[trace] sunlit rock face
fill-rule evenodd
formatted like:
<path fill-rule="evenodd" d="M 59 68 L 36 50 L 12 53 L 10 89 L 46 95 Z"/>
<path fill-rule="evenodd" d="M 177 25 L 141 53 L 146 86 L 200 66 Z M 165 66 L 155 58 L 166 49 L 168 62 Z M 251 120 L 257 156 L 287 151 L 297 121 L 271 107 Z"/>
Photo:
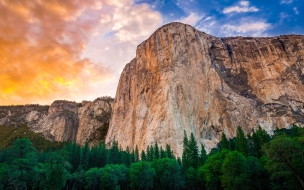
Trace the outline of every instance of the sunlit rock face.
<path fill-rule="evenodd" d="M 56 101 L 49 107 L 48 115 L 39 121 L 36 125 L 32 125 L 31 128 L 35 132 L 39 132 L 43 134 L 47 139 L 58 141 L 76 141 L 77 144 L 83 145 L 87 142 L 95 144 L 99 143 L 102 138 L 104 138 L 98 129 L 101 128 L 106 128 L 108 127 L 111 111 L 111 104 L 113 100 L 110 98 L 99 98 L 92 102 L 84 101 L 82 103 L 78 103 L 65 101 Z"/>
<path fill-rule="evenodd" d="M 171 23 L 160 28 L 148 39 L 138 46 L 135 59 L 126 65 L 121 75 L 115 98 L 110 124 L 105 143 L 111 143 L 115 138 L 123 148 L 133 148 L 137 145 L 140 150 L 146 149 L 147 145 L 151 145 L 157 142 L 161 147 L 169 144 L 177 156 L 182 156 L 183 136 L 185 130 L 188 135 L 193 132 L 199 144 L 204 144 L 208 151 L 217 145 L 223 132 L 229 137 L 234 137 L 237 126 L 241 126 L 246 133 L 250 133 L 255 127 L 260 126 L 271 133 L 276 126 L 280 128 L 290 126 L 293 122 L 302 125 L 304 121 L 304 69 L 303 65 L 304 53 L 304 37 L 297 35 L 261 38 L 243 37 L 218 38 L 199 31 L 190 26 L 179 23 Z"/>
<path fill-rule="evenodd" d="M 92 145 L 98 144 L 102 140 L 104 139 L 109 123 L 110 115 L 111 115 L 113 99 L 108 97 L 104 97 L 96 99 L 92 102 L 88 101 L 84 101 L 80 103 L 59 100 L 54 102 L 49 106 L 28 105 L 24 106 L 4 106 L 0 107 L 0 125 L 9 126 L 17 126 L 23 124 L 28 126 L 33 131 L 37 133 L 41 133 L 46 139 L 54 141 L 76 141 L 77 144 L 84 145 L 87 141 Z"/>

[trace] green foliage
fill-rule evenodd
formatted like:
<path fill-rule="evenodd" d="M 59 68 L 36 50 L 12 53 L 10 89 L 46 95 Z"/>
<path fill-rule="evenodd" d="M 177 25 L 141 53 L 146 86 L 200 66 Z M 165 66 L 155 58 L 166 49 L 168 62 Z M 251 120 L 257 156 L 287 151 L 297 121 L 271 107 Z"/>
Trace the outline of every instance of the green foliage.
<path fill-rule="evenodd" d="M 141 160 L 143 161 L 147 161 L 147 157 L 145 151 L 142 150 L 141 155 Z"/>
<path fill-rule="evenodd" d="M 262 147 L 263 145 L 271 140 L 271 138 L 269 134 L 267 134 L 267 132 L 259 126 L 257 131 L 253 131 L 252 136 L 249 136 L 249 137 L 251 141 L 250 145 L 251 152 L 250 150 L 251 154 L 252 155 L 259 158 L 263 155 L 262 151 Z"/>
<path fill-rule="evenodd" d="M 186 183 L 187 190 L 188 189 L 195 189 L 198 185 L 199 183 L 197 174 L 196 170 L 192 167 L 189 167 L 186 171 L 185 179 Z"/>
<path fill-rule="evenodd" d="M 119 150 L 118 146 L 118 142 L 116 141 L 115 140 L 112 144 L 112 145 L 109 151 L 110 156 L 108 156 L 112 159 L 109 160 L 111 164 L 116 164 L 120 163 L 121 160 L 119 159 L 121 159 Z M 133 157 L 134 159 L 134 156 Z"/>
<path fill-rule="evenodd" d="M 173 151 L 172 151 L 170 146 L 167 144 L 166 147 L 166 151 L 165 149 L 167 157 L 168 158 L 174 158 L 174 156 Z"/>
<path fill-rule="evenodd" d="M 260 190 L 258 189 L 270 189 L 269 184 L 269 178 L 267 172 L 264 168 L 262 164 L 259 162 L 258 158 L 253 156 L 249 156 L 248 158 L 247 156 L 247 163 L 249 170 L 249 179 L 250 177 L 249 186 L 252 189 Z"/>
<path fill-rule="evenodd" d="M 221 144 L 221 148 L 222 150 L 226 149 L 227 150 L 231 150 L 230 145 L 230 143 L 226 137 L 225 133 L 223 131 L 222 135 Z"/>
<path fill-rule="evenodd" d="M 222 169 L 222 175 L 221 180 L 223 188 L 229 190 L 243 190 L 250 189 L 249 182 L 250 182 L 249 173 L 249 167 L 248 167 L 246 158 L 240 153 L 236 151 L 233 151 L 228 153 L 223 161 L 221 171 Z"/>
<path fill-rule="evenodd" d="M 184 185 L 184 180 L 181 171 L 181 167 L 175 159 L 164 158 L 162 159 L 154 160 L 151 164 L 151 165 L 154 169 L 156 173 L 155 177 L 154 178 L 154 188 L 157 189 L 180 189 L 185 186 Z"/>
<path fill-rule="evenodd" d="M 131 164 L 129 173 L 130 185 L 132 189 L 152 189 L 153 187 L 153 178 L 155 175 L 155 171 L 150 165 L 148 162 L 139 162 Z"/>
<path fill-rule="evenodd" d="M 61 148 L 63 147 L 65 143 L 59 142 L 52 142 L 45 139 L 41 134 L 32 132 L 27 126 L 23 125 L 16 127 L 11 127 L 1 126 L 0 124 L 0 148 L 7 148 L 11 147 L 14 141 L 20 138 L 25 138 L 30 139 L 33 145 L 37 150 L 41 151 L 45 151 L 50 149 L 51 148 Z"/>
<path fill-rule="evenodd" d="M 135 162 L 139 162 L 140 158 L 139 157 L 139 151 L 137 145 L 134 153 L 134 160 Z"/>
<path fill-rule="evenodd" d="M 200 147 L 200 153 L 193 134 L 188 138 L 185 132 L 184 141 L 184 148 L 182 159 L 174 157 L 170 146 L 163 147 L 157 144 L 147 147 L 147 151 L 141 151 L 140 157 L 137 146 L 131 152 L 128 148 L 123 151 L 115 140 L 108 149 L 102 141 L 98 146 L 90 147 L 87 142 L 83 147 L 74 143 L 69 142 L 62 148 L 38 152 L 31 140 L 22 138 L 17 139 L 4 149 L 0 149 L 0 189 L 211 189 L 276 189 L 280 190 L 287 189 L 303 189 L 304 169 L 303 157 L 304 153 L 304 129 L 294 125 L 289 129 L 276 129 L 274 136 L 270 136 L 261 127 L 246 136 L 240 127 L 236 131 L 238 137 L 228 140 L 224 134 L 218 148 L 213 148 L 207 156 L 204 146 Z"/>
<path fill-rule="evenodd" d="M 46 183 L 45 188 L 50 189 L 60 189 L 64 187 L 66 183 L 66 181 L 68 174 L 68 169 L 71 167 L 69 163 L 65 161 L 66 159 L 66 153 L 63 149 L 63 151 L 57 152 L 49 152 L 48 156 L 44 165 L 46 178 L 45 183 Z"/>
<path fill-rule="evenodd" d="M 90 151 L 89 149 L 88 142 L 86 142 L 84 148 L 82 150 L 81 155 L 80 164 L 84 170 L 88 170 L 89 168 L 89 161 L 90 157 L 89 152 L 90 154 L 89 150 Z"/>
<path fill-rule="evenodd" d="M 222 173 L 222 165 L 226 155 L 227 153 L 228 155 L 229 151 L 225 150 L 222 151 L 217 153 L 211 156 L 209 156 L 205 164 L 202 169 L 204 178 L 206 183 L 206 185 L 209 189 L 214 190 L 222 189 L 221 186 L 221 178 L 220 180 Z"/>
<path fill-rule="evenodd" d="M 202 166 L 198 168 L 197 175 L 197 179 L 199 182 L 200 189 L 204 189 L 205 185 L 206 186 L 205 182 L 204 171 L 204 166 Z"/>
<path fill-rule="evenodd" d="M 160 159 L 168 157 L 167 156 L 167 155 L 163 148 L 161 146 L 160 149 Z"/>
<path fill-rule="evenodd" d="M 240 126 L 237 128 L 236 135 L 236 142 L 235 149 L 239 152 L 246 156 L 248 155 L 249 151 L 249 145 L 247 140 L 241 127 Z"/>
<path fill-rule="evenodd" d="M 100 187 L 101 181 L 101 177 L 103 173 L 103 169 L 101 168 L 94 167 L 96 168 L 91 168 L 85 173 L 86 185 L 86 189 L 99 189 Z"/>
<path fill-rule="evenodd" d="M 37 150 L 33 147 L 31 142 L 27 139 L 23 138 L 15 141 L 7 158 L 1 165 L 0 180 L 3 186 L 12 188 L 17 189 L 21 189 L 30 187 L 35 185 L 35 179 L 38 175 L 37 166 L 38 165 L 37 158 Z"/>
<path fill-rule="evenodd" d="M 151 149 L 155 151 L 153 151 L 154 155 L 153 153 L 153 159 L 159 159 L 160 158 L 160 154 L 158 145 L 159 144 L 155 143 L 154 149 Z"/>
<path fill-rule="evenodd" d="M 299 138 L 293 138 L 283 135 L 277 135 L 274 139 L 267 143 L 263 146 L 263 150 L 265 153 L 268 159 L 266 163 L 266 168 L 271 175 L 272 179 L 283 179 L 288 182 L 289 188 L 293 188 L 297 186 L 301 186 L 304 190 L 304 170 L 303 153 L 304 147 L 298 142 L 302 142 L 303 137 Z"/>
<path fill-rule="evenodd" d="M 199 157 L 198 163 L 198 167 L 200 167 L 204 165 L 208 157 L 204 146 L 202 143 L 201 147 L 201 151 Z"/>
<path fill-rule="evenodd" d="M 190 140 L 188 140 L 185 130 L 184 132 L 184 136 L 183 149 L 182 159 L 184 170 L 187 171 L 187 169 L 191 167 L 195 169 L 197 169 L 198 163 L 198 159 L 199 155 L 198 154 L 198 150 L 197 143 L 193 134 L 194 133 L 191 133 Z"/>
<path fill-rule="evenodd" d="M 127 186 L 128 178 L 128 168 L 124 165 L 117 165 L 109 164 L 103 169 L 101 177 L 101 188 L 104 189 L 114 190 L 118 188 L 121 189 L 126 186 Z"/>

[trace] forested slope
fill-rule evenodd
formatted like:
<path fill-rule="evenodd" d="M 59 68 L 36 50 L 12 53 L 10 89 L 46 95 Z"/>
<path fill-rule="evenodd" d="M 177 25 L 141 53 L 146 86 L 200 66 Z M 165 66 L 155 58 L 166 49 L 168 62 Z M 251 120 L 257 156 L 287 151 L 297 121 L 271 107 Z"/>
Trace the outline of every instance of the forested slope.
<path fill-rule="evenodd" d="M 303 155 L 304 145 L 304 129 L 294 125 L 291 129 L 276 129 L 273 136 L 268 135 L 261 127 L 246 136 L 239 126 L 236 131 L 237 137 L 228 140 L 224 134 L 221 142 L 207 155 L 204 147 L 198 148 L 194 135 L 188 136 L 184 133 L 182 158 L 176 158 L 173 154 L 170 146 L 161 147 L 157 144 L 148 147 L 146 151 L 139 152 L 137 147 L 134 151 L 121 149 L 117 142 L 113 142 L 112 146 L 107 148 L 102 142 L 97 146 L 90 148 L 87 143 L 82 147 L 74 143 L 68 143 L 63 148 L 49 151 L 38 151 L 29 139 L 21 138 L 16 140 L 11 147 L 0 151 L 0 189 L 121 189 L 240 189 L 303 189 L 304 169 Z"/>

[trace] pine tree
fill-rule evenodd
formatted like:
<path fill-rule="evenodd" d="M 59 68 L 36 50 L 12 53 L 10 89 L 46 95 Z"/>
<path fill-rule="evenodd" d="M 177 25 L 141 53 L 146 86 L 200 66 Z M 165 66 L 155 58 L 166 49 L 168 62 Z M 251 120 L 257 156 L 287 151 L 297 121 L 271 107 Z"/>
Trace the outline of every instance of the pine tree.
<path fill-rule="evenodd" d="M 123 161 L 124 159 L 123 163 L 128 167 L 130 166 L 132 162 L 131 159 L 131 155 L 129 147 L 127 147 L 125 153 L 124 152 L 124 157 Z"/>
<path fill-rule="evenodd" d="M 148 162 L 136 162 L 138 163 L 134 163 L 130 166 L 129 173 L 129 177 L 131 189 L 152 189 L 153 187 L 153 179 L 155 175 L 155 171 Z"/>
<path fill-rule="evenodd" d="M 207 159 L 207 154 L 205 148 L 203 144 L 201 144 L 201 151 L 199 156 L 198 167 L 198 168 L 204 165 Z"/>
<path fill-rule="evenodd" d="M 184 147 L 182 157 L 183 167 L 185 170 L 186 171 L 189 167 L 193 167 L 195 169 L 197 168 L 198 160 L 198 150 L 197 143 L 193 134 L 192 132 L 189 141 L 186 134 L 186 132 L 184 132 Z"/>
<path fill-rule="evenodd" d="M 116 164 L 120 163 L 120 154 L 118 146 L 118 142 L 116 141 L 114 141 L 110 150 L 110 159 L 111 157 L 110 162 L 112 164 Z"/>
<path fill-rule="evenodd" d="M 167 144 L 166 147 L 166 154 L 168 158 L 174 158 L 174 156 L 170 146 Z"/>
<path fill-rule="evenodd" d="M 196 141 L 194 136 L 192 132 L 191 134 L 188 146 L 189 146 L 189 166 L 195 168 L 193 169 L 197 169 L 198 159 L 198 150 L 197 141 Z"/>
<path fill-rule="evenodd" d="M 135 162 L 139 162 L 140 158 L 139 160 L 139 152 L 137 144 L 135 149 L 134 156 L 134 160 Z"/>
<path fill-rule="evenodd" d="M 82 154 L 80 164 L 81 164 L 83 169 L 85 170 L 89 169 L 89 156 L 90 150 L 88 144 L 88 142 L 86 142 L 84 148 L 82 150 Z"/>
<path fill-rule="evenodd" d="M 152 145 L 150 147 L 150 144 L 147 148 L 147 160 L 149 161 L 153 161 L 154 157 L 154 149 Z"/>
<path fill-rule="evenodd" d="M 166 153 L 162 147 L 160 147 L 160 158 L 166 158 L 167 157 Z"/>
<path fill-rule="evenodd" d="M 237 128 L 236 145 L 236 150 L 246 156 L 248 156 L 249 151 L 249 147 L 248 142 L 241 127 L 240 126 Z"/>
<path fill-rule="evenodd" d="M 242 154 L 237 151 L 233 151 L 228 153 L 223 161 L 222 170 L 223 175 L 221 177 L 222 186 L 227 190 L 242 189 L 247 190 L 245 189 L 250 189 L 249 182 L 250 184 L 250 178 L 249 180 L 250 173 L 250 169 L 248 166 L 247 161 L 243 154 Z"/>
<path fill-rule="evenodd" d="M 152 161 L 151 158 L 151 154 L 150 147 L 148 144 L 146 151 L 147 162 L 148 161 Z"/>
<path fill-rule="evenodd" d="M 104 143 L 101 142 L 98 147 L 97 150 L 98 148 L 97 160 L 96 158 L 97 162 L 97 167 L 104 167 L 107 163 L 108 165 L 109 159 L 109 152 Z"/>
<path fill-rule="evenodd" d="M 142 150 L 141 155 L 141 161 L 147 161 L 147 158 L 144 150 Z"/>
<path fill-rule="evenodd" d="M 225 150 L 230 150 L 230 144 L 227 138 L 226 137 L 225 133 L 223 131 L 222 135 L 221 144 L 221 148 L 222 150 L 227 149 Z"/>
<path fill-rule="evenodd" d="M 188 141 L 188 138 L 185 130 L 184 133 L 183 146 L 182 161 L 182 165 L 185 171 L 189 166 L 189 150 L 188 146 L 189 148 L 188 143 L 189 145 Z"/>
<path fill-rule="evenodd" d="M 154 154 L 153 159 L 159 159 L 160 155 L 159 148 L 157 143 L 156 141 L 154 148 Z"/>

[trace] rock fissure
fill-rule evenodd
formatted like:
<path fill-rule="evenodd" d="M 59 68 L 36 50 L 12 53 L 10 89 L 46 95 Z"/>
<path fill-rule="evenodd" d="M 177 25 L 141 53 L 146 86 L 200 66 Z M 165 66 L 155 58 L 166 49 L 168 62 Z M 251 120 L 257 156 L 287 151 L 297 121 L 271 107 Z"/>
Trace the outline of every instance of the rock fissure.
<path fill-rule="evenodd" d="M 127 65 L 122 73 L 118 87 L 106 142 L 111 142 L 114 138 L 119 141 L 122 148 L 128 147 L 132 149 L 137 145 L 140 151 L 145 150 L 147 145 L 151 145 L 157 142 L 162 148 L 168 143 L 176 155 L 181 156 L 183 135 L 185 130 L 187 134 L 193 133 L 199 144 L 204 144 L 208 151 L 218 143 L 223 131 L 229 139 L 235 135 L 235 128 L 240 125 L 247 134 L 259 125 L 271 134 L 275 126 L 282 127 L 287 127 L 294 123 L 302 125 L 304 120 L 303 114 L 304 90 L 303 75 L 304 37 L 299 35 L 288 35 L 277 37 L 265 37 L 261 38 L 243 37 L 218 38 L 199 31 L 190 26 L 179 23 L 171 23 L 160 28 L 145 41 L 138 46 L 135 59 L 138 64 L 131 70 L 129 65 L 134 61 Z M 131 97 L 131 104 L 124 99 L 125 94 Z M 133 110 L 142 110 L 137 113 Z M 135 75 L 139 72 L 143 75 Z M 299 100 L 299 103 L 292 100 Z M 157 77 L 157 81 L 152 79 Z M 140 135 L 136 133 L 140 130 Z"/>

